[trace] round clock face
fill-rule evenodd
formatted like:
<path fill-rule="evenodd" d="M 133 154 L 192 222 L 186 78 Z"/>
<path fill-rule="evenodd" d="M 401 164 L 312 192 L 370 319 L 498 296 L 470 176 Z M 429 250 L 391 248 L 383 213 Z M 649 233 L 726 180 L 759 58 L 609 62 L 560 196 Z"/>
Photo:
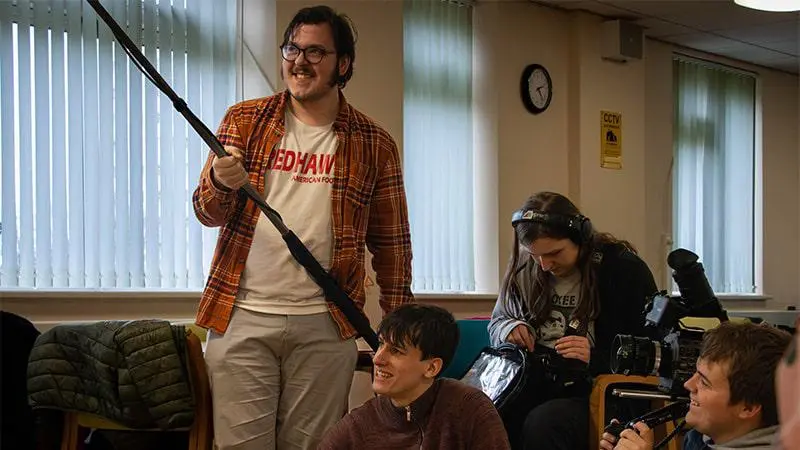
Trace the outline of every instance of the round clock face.
<path fill-rule="evenodd" d="M 529 96 L 534 106 L 539 109 L 544 109 L 549 102 L 551 94 L 551 88 L 549 80 L 549 77 L 543 69 L 535 69 L 529 78 Z"/>
<path fill-rule="evenodd" d="M 524 105 L 528 111 L 534 114 L 540 113 L 547 109 L 552 99 L 552 81 L 550 76 L 546 69 L 542 66 L 537 64 L 531 64 L 524 69 L 521 81 L 521 94 Z"/>

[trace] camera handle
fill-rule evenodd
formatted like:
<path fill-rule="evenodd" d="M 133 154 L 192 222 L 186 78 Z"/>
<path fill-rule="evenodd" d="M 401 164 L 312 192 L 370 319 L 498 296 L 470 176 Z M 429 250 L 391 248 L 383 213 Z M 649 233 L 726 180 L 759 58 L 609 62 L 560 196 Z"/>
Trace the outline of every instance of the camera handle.
<path fill-rule="evenodd" d="M 604 431 L 609 433 L 618 438 L 621 432 L 626 428 L 634 429 L 634 425 L 638 422 L 644 422 L 648 427 L 653 428 L 661 424 L 678 419 L 682 419 L 688 411 L 689 399 L 684 397 L 679 397 L 672 395 L 649 391 L 625 389 L 612 389 L 612 395 L 622 398 L 628 398 L 658 400 L 672 400 L 673 402 L 663 407 L 647 413 L 639 417 L 633 419 L 624 424 L 617 422 L 613 422 L 606 426 Z M 685 427 L 685 420 L 681 420 L 674 430 L 670 433 L 653 448 L 657 450 L 661 448 L 668 442 L 678 434 Z"/>
<path fill-rule="evenodd" d="M 647 399 L 656 400 L 668 400 L 676 402 L 688 403 L 690 398 L 676 396 L 659 392 L 641 390 L 625 389 L 612 389 L 612 395 L 622 398 Z"/>

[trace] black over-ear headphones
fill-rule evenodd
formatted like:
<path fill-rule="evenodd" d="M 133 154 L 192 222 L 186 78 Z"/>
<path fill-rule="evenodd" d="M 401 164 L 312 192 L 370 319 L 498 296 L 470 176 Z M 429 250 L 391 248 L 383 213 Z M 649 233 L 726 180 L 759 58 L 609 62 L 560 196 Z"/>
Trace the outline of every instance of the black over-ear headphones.
<path fill-rule="evenodd" d="M 590 219 L 582 215 L 566 215 L 547 213 L 535 210 L 521 209 L 514 212 L 512 216 L 512 226 L 514 227 L 521 222 L 539 223 L 566 230 L 569 234 L 571 239 L 578 244 L 583 244 L 590 241 L 593 233 L 593 228 Z"/>

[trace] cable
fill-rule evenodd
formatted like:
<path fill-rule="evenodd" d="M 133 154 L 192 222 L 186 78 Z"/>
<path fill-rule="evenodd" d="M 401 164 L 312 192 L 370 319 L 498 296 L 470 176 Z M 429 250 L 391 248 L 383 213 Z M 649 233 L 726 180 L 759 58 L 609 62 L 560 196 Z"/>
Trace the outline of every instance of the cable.
<path fill-rule="evenodd" d="M 670 433 L 655 446 L 653 450 L 659 450 L 665 445 L 676 435 L 684 429 L 686 423 L 685 418 L 680 420 L 680 421 L 673 431 Z"/>

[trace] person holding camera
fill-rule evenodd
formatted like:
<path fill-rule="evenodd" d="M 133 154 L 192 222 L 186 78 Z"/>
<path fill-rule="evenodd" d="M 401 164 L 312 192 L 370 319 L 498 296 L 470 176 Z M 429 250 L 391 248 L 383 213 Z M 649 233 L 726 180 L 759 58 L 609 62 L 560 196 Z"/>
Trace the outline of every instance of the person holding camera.
<path fill-rule="evenodd" d="M 775 377 L 776 369 L 791 340 L 791 334 L 776 328 L 750 323 L 723 322 L 720 326 L 705 333 L 696 371 L 684 385 L 689 392 L 691 403 L 685 419 L 687 425 L 693 428 L 684 437 L 682 450 L 731 449 L 769 449 L 778 448 L 778 410 L 776 402 Z M 604 450 L 650 450 L 654 448 L 654 433 L 643 423 L 637 422 L 634 429 L 623 430 L 618 439 L 605 432 L 600 442 L 600 448 Z"/>
<path fill-rule="evenodd" d="M 592 376 L 610 372 L 611 347 L 616 334 L 645 335 L 643 312 L 647 298 L 657 292 L 654 276 L 630 243 L 594 230 L 591 223 L 566 196 L 551 192 L 539 192 L 530 197 L 512 217 L 514 237 L 510 260 L 488 329 L 493 346 L 510 342 L 533 353 L 526 384 L 519 394 L 500 411 L 513 448 L 546 448 L 551 450 L 587 448 L 589 429 L 589 397 L 591 390 Z"/>

